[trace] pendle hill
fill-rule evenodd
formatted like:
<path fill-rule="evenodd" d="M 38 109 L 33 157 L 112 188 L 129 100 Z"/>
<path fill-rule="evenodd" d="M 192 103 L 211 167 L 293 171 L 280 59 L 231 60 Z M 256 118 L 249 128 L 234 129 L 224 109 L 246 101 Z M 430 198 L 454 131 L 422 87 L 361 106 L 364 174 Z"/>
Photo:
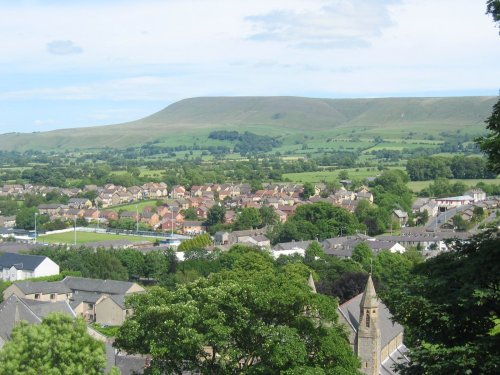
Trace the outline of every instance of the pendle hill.
<path fill-rule="evenodd" d="M 461 133 L 476 136 L 485 133 L 485 121 L 491 113 L 496 97 L 391 98 L 357 99 L 328 99 L 293 97 L 202 97 L 182 100 L 172 104 L 160 111 L 142 119 L 126 123 L 103 126 L 64 129 L 46 132 L 0 134 L 0 150 L 64 150 L 138 147 L 147 143 L 166 146 L 185 145 L 203 145 L 215 141 L 208 138 L 209 133 L 216 130 L 247 132 L 279 138 L 284 145 L 293 143 L 307 135 L 313 139 L 371 139 L 376 138 L 398 140 L 408 139 L 409 133 L 413 140 L 444 140 L 447 134 Z"/>

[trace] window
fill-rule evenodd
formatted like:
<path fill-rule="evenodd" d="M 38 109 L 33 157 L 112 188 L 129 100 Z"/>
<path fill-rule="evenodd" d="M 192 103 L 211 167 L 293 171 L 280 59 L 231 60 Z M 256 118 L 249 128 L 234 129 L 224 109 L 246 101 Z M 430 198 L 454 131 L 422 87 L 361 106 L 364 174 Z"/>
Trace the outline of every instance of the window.
<path fill-rule="evenodd" d="M 88 303 L 88 309 L 93 309 L 93 304 L 92 303 Z"/>
<path fill-rule="evenodd" d="M 40 299 L 40 293 L 36 293 L 35 295 L 35 299 L 37 300 Z"/>
<path fill-rule="evenodd" d="M 56 296 L 53 292 L 51 295 L 50 293 L 50 298 L 51 300 L 55 300 L 56 298 Z"/>
<path fill-rule="evenodd" d="M 370 326 L 370 313 L 368 309 L 366 312 L 366 314 L 365 323 L 367 328 L 371 327 Z"/>

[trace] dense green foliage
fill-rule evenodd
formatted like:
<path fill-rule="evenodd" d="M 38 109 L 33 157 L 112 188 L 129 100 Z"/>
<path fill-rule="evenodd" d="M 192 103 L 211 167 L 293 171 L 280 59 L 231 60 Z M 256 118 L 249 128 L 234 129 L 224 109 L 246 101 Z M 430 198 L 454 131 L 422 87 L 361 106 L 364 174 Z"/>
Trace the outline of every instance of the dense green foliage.
<path fill-rule="evenodd" d="M 467 157 L 463 156 L 445 157 L 442 156 L 438 157 L 424 157 L 409 159 L 406 165 L 406 170 L 411 180 L 415 181 L 432 180 L 438 178 L 474 179 L 487 178 L 495 178 L 497 174 L 489 170 L 485 159 L 477 157 Z"/>
<path fill-rule="evenodd" d="M 342 235 L 354 234 L 358 230 L 364 230 L 364 226 L 360 225 L 355 216 L 345 209 L 323 202 L 303 205 L 298 207 L 293 215 L 291 215 L 285 223 L 281 225 L 277 225 L 271 235 L 274 243 L 283 242 L 288 242 L 294 240 L 304 240 L 317 239 L 322 240 Z"/>
<path fill-rule="evenodd" d="M 263 253 L 248 249 L 241 249 L 230 252 L 226 262 L 226 270 L 180 287 L 172 292 L 158 288 L 152 289 L 148 293 L 131 297 L 128 301 L 130 307 L 134 308 L 134 315 L 124 323 L 114 344 L 128 352 L 152 355 L 152 362 L 146 373 L 170 373 L 179 374 L 184 370 L 199 371 L 203 374 L 268 374 L 272 373 L 293 374 L 356 374 L 359 364 L 350 348 L 344 331 L 336 322 L 337 318 L 335 301 L 319 294 L 313 294 L 306 283 L 308 269 L 295 263 L 276 268 L 271 258 Z"/>
<path fill-rule="evenodd" d="M 473 237 L 470 241 L 455 244 L 452 251 L 440 255 L 416 266 L 405 282 L 393 285 L 386 295 L 386 301 L 393 312 L 395 319 L 405 325 L 407 342 L 410 348 L 411 367 L 403 369 L 403 374 L 497 374 L 500 367 L 498 352 L 500 345 L 500 336 L 489 334 L 495 327 L 495 320 L 500 316 L 500 254 L 498 250 L 499 239 L 498 231 L 490 231 Z"/>
<path fill-rule="evenodd" d="M 73 318 L 62 314 L 54 313 L 46 316 L 40 325 L 31 325 L 23 321 L 13 329 L 11 341 L 6 342 L 0 352 L 0 375 L 35 375 L 39 374 L 54 375 L 77 375 L 86 374 L 91 375 L 103 374 L 106 363 L 105 351 L 102 343 L 95 340 L 88 334 L 86 324 L 80 319 L 73 320 Z"/>
<path fill-rule="evenodd" d="M 227 131 L 223 130 L 221 131 L 214 131 L 209 134 L 208 138 L 221 140 L 234 141 L 239 141 L 234 146 L 234 152 L 238 152 L 242 155 L 258 152 L 270 152 L 273 148 L 281 146 L 281 141 L 272 137 L 259 135 L 246 131 L 241 134 L 236 131 Z"/>
<path fill-rule="evenodd" d="M 212 240 L 210 235 L 208 234 L 202 234 L 196 236 L 191 239 L 186 240 L 181 243 L 178 248 L 179 251 L 186 251 L 196 249 L 202 249 L 212 244 Z"/>

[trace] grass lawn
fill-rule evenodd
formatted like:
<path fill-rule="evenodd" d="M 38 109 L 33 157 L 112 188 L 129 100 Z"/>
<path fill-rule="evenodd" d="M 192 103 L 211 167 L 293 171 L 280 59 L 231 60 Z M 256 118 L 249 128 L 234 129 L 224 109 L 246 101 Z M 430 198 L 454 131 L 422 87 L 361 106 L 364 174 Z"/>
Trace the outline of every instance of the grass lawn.
<path fill-rule="evenodd" d="M 78 232 L 77 230 L 76 235 L 76 240 L 77 244 L 83 244 L 91 242 L 101 242 L 119 240 L 126 240 L 134 242 L 148 241 L 153 242 L 156 240 L 154 238 L 128 235 L 119 235 L 108 233 L 79 232 Z M 38 236 L 38 241 L 45 243 L 51 243 L 74 244 L 74 232 L 72 231 L 70 232 L 46 235 L 42 235 Z"/>
<path fill-rule="evenodd" d="M 102 211 L 113 211 L 117 212 L 121 210 L 126 211 L 136 211 L 136 207 L 141 213 L 145 207 L 149 206 L 156 207 L 156 204 L 157 200 L 144 200 L 142 201 L 138 201 L 137 203 L 133 203 L 124 205 L 119 205 L 107 208 Z"/>
<path fill-rule="evenodd" d="M 117 334 L 120 327 L 121 326 L 101 326 L 103 325 L 96 323 L 94 323 L 90 325 L 93 329 L 104 335 L 108 337 L 115 337 Z"/>

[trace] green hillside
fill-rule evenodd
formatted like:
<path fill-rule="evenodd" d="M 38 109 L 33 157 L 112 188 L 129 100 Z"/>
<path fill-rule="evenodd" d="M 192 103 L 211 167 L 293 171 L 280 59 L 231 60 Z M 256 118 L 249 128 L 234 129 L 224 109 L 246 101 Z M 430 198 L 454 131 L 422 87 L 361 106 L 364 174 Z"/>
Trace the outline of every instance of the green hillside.
<path fill-rule="evenodd" d="M 417 139 L 427 139 L 431 136 L 439 138 L 442 132 L 460 132 L 470 134 L 478 134 L 484 131 L 484 120 L 488 117 L 497 98 L 491 97 L 410 98 L 356 99 L 319 99 L 295 97 L 211 97 L 181 100 L 146 118 L 123 124 L 85 128 L 68 129 L 39 133 L 12 133 L 0 135 L 0 150 L 26 150 L 33 149 L 54 150 L 100 148 L 106 147 L 121 148 L 140 145 L 150 142 L 173 146 L 181 144 L 190 145 L 196 142 L 200 144 L 210 142 L 206 137 L 211 130 L 228 130 L 251 131 L 255 133 L 282 137 L 284 144 L 291 144 L 298 137 L 308 134 L 318 138 L 332 137 L 342 138 L 357 134 L 364 138 L 380 136 L 390 139 L 402 139 L 412 131 Z"/>

